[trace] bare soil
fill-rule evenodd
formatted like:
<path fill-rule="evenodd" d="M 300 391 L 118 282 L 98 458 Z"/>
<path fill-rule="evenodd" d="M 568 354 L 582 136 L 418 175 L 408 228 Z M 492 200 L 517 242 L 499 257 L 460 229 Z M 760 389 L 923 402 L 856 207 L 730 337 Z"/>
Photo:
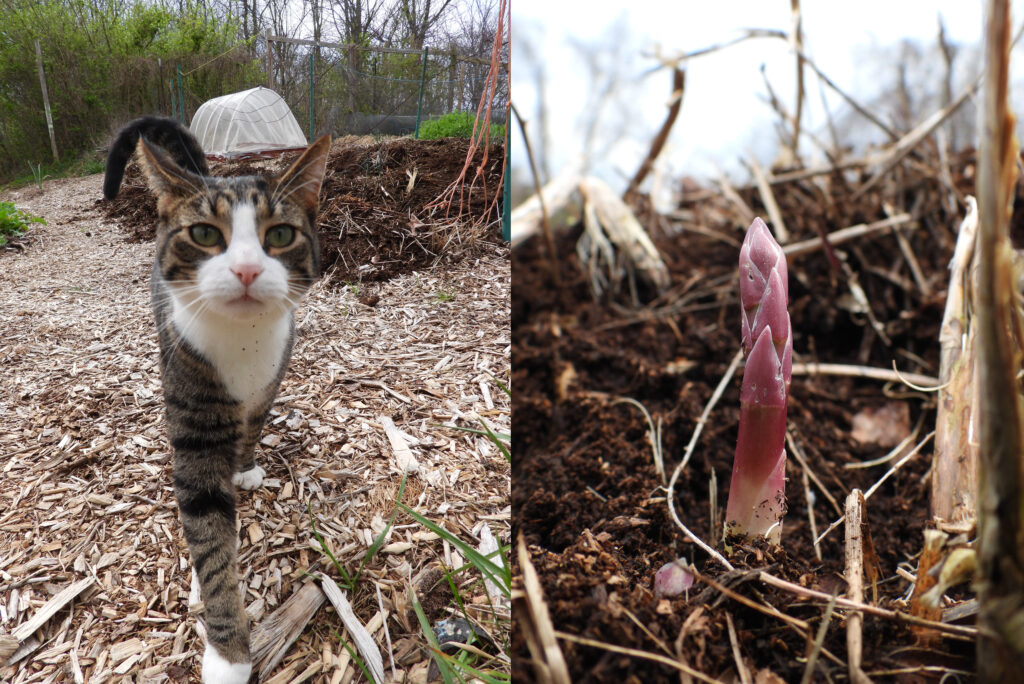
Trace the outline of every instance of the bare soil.
<path fill-rule="evenodd" d="M 675 660 L 717 681 L 800 681 L 825 605 L 762 584 L 743 570 L 758 569 L 827 594 L 845 591 L 843 526 L 826 536 L 816 557 L 810 525 L 813 517 L 818 535 L 841 516 L 844 498 L 854 487 L 866 491 L 892 467 L 894 460 L 866 468 L 847 468 L 885 455 L 893 446 L 879 433 L 893 428 L 902 438 L 921 420 L 918 442 L 935 426 L 934 399 L 898 383 L 822 375 L 793 376 L 788 425 L 809 467 L 787 455 L 787 513 L 780 547 L 734 543 L 728 557 L 738 570 L 732 574 L 694 545 L 668 515 L 665 483 L 655 470 L 648 422 L 637 408 L 614 400 L 628 396 L 644 405 L 658 425 L 668 476 L 680 461 L 700 415 L 740 345 L 737 257 L 746 226 L 734 202 L 688 183 L 689 195 L 673 219 L 657 215 L 639 197 L 639 214 L 673 275 L 670 291 L 639 309 L 594 297 L 575 247 L 581 226 L 557 232 L 557 260 L 550 259 L 538 235 L 513 251 L 513 429 L 517 437 L 513 477 L 513 530 L 526 541 L 556 631 Z M 897 169 L 892 178 L 856 199 L 850 197 L 868 175 L 859 171 L 777 184 L 774 190 L 794 242 L 856 224 L 886 219 L 884 207 L 912 213 L 914 223 L 904 232 L 925 280 L 916 283 L 891 231 L 836 246 L 856 276 L 887 339 L 883 339 L 852 302 L 848 278 L 822 249 L 789 261 L 794 360 L 893 368 L 935 376 L 938 372 L 938 336 L 952 251 L 966 193 L 973 193 L 973 154 L 969 150 L 952 160 L 952 187 L 931 171 Z M 883 484 L 866 503 L 866 519 L 876 554 L 877 582 L 866 586 L 867 602 L 905 612 L 929 514 L 931 441 Z M 719 549 L 738 425 L 740 370 L 709 417 L 692 458 L 676 486 L 675 508 L 689 529 Z M 906 625 L 868 615 L 864 628 L 864 670 L 877 681 L 936 681 L 951 673 L 970 681 L 975 669 L 973 641 L 946 637 L 925 645 Z M 647 658 L 559 639 L 574 682 L 679 682 L 678 670 Z M 660 599 L 653 594 L 653 573 L 681 555 L 712 580 L 743 596 L 809 623 L 809 634 L 698 581 L 686 597 Z M 830 622 L 812 682 L 847 678 L 846 628 L 842 610 Z M 521 628 L 516 627 L 513 674 L 518 682 L 535 677 Z M 756 189 L 741 187 L 739 195 L 754 212 L 768 219 Z M 876 419 L 867 436 L 854 428 L 859 418 L 882 409 L 892 419 Z M 715 526 L 711 527 L 711 486 L 716 488 Z"/>

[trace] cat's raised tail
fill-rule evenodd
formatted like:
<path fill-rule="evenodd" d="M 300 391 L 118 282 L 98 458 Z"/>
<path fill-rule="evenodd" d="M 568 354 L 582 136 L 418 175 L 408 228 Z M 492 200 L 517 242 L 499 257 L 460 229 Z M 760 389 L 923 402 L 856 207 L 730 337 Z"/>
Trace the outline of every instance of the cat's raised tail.
<path fill-rule="evenodd" d="M 134 119 L 121 129 L 110 146 L 106 164 L 103 194 L 109 200 L 117 196 L 123 177 L 125 168 L 135 151 L 139 138 L 144 137 L 149 143 L 157 145 L 167 151 L 176 164 L 182 168 L 202 176 L 208 175 L 209 171 L 204 153 L 199 143 L 189 130 L 175 119 L 151 116 Z"/>

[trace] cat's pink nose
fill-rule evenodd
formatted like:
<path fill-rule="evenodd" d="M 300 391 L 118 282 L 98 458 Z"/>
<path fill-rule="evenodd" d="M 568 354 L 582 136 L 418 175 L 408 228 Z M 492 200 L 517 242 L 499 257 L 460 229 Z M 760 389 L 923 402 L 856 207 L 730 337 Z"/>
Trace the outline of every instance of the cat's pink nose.
<path fill-rule="evenodd" d="M 233 272 L 243 285 L 247 289 L 263 271 L 263 267 L 257 264 L 237 264 L 229 269 Z"/>

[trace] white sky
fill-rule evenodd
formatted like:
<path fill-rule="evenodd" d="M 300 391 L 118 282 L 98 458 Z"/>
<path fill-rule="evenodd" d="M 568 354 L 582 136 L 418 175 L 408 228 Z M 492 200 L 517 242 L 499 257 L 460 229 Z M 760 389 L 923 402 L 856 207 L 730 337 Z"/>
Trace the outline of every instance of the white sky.
<path fill-rule="evenodd" d="M 650 54 L 676 55 L 735 38 L 746 28 L 791 29 L 790 3 L 784 0 L 720 2 L 612 2 L 605 0 L 518 0 L 513 3 L 513 102 L 532 127 L 538 99 L 536 82 L 524 56 L 524 43 L 530 43 L 543 54 L 549 120 L 547 154 L 553 174 L 579 156 L 586 103 L 593 101 L 594 89 L 585 63 L 571 41 L 598 48 L 602 58 L 625 64 L 625 82 L 613 98 L 623 103 L 605 108 L 601 141 L 612 143 L 607 153 L 592 161 L 591 171 L 622 187 L 644 157 L 653 136 L 665 118 L 671 75 L 668 69 L 650 73 L 658 64 Z M 734 176 L 745 176 L 737 160 L 752 153 L 768 165 L 779 148 L 774 127 L 777 115 L 763 99 L 767 94 L 760 65 L 779 98 L 791 112 L 795 102 L 795 61 L 785 40 L 764 38 L 747 41 L 708 56 L 694 59 L 688 64 L 684 102 L 662 161 L 671 176 L 714 176 L 720 167 Z M 834 2 L 829 0 L 802 1 L 805 52 L 840 87 L 856 99 L 874 96 L 887 65 L 865 61 L 866 56 L 910 38 L 928 47 L 936 43 L 939 15 L 943 17 L 949 41 L 960 46 L 977 45 L 982 34 L 982 3 L 963 0 Z M 828 139 L 818 80 L 809 68 L 805 73 L 805 125 Z M 519 128 L 513 124 L 512 166 L 528 168 Z M 844 108 L 837 95 L 825 88 L 830 110 L 835 114 Z M 937 82 L 946 69 L 939 59 L 932 70 Z M 1023 2 L 1014 2 L 1015 22 L 1021 21 Z M 804 137 L 800 151 L 812 154 L 814 146 Z M 964 73 L 953 89 L 956 96 L 966 81 Z M 539 131 L 529 129 L 534 146 L 539 145 Z"/>

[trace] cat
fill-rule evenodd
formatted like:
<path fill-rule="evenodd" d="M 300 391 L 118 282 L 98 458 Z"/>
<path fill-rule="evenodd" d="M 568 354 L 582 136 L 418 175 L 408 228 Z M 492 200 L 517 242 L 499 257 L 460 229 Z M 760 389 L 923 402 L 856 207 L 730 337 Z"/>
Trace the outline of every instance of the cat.
<path fill-rule="evenodd" d="M 244 684 L 250 677 L 249 626 L 238 584 L 235 486 L 250 490 L 260 486 L 266 472 L 255 463 L 255 447 L 289 359 L 294 337 L 293 309 L 319 274 L 319 250 L 315 222 L 331 137 L 318 138 L 284 173 L 270 176 L 210 177 L 201 147 L 189 131 L 174 120 L 148 117 L 128 123 L 117 135 L 108 154 L 104 191 L 109 199 L 117 194 L 125 167 L 134 150 L 157 203 L 156 257 L 151 278 L 152 305 L 158 333 L 168 435 L 174 452 L 173 483 L 181 520 L 205 606 L 206 641 L 201 678 L 205 684 Z"/>

